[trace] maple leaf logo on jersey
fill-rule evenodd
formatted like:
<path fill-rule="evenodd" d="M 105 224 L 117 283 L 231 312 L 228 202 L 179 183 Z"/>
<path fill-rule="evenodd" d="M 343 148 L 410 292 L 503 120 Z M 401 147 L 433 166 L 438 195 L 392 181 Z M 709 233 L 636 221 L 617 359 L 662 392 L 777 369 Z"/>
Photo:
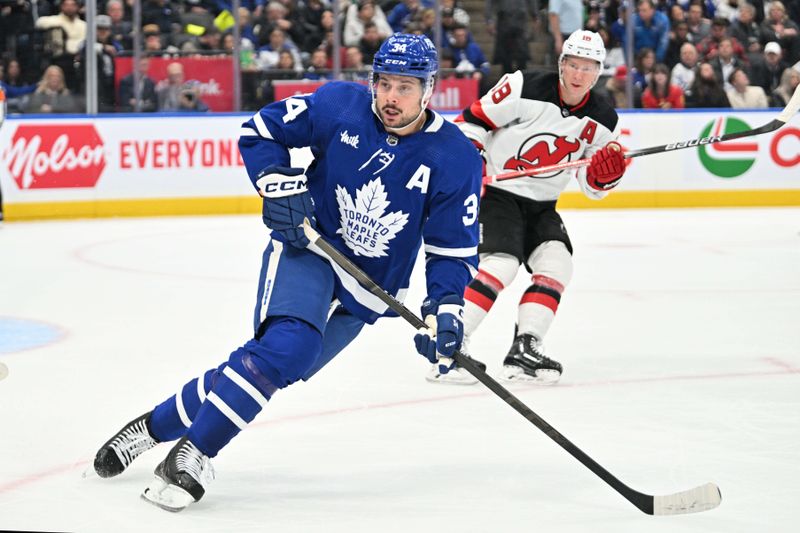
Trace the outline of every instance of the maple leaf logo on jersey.
<path fill-rule="evenodd" d="M 502 168 L 509 170 L 524 170 L 537 167 L 553 165 L 571 159 L 571 155 L 580 149 L 581 143 L 577 140 L 571 141 L 564 137 L 560 137 L 553 134 L 546 133 L 532 136 L 521 144 L 516 157 L 510 157 Z M 537 175 L 538 178 L 547 178 L 552 177 L 562 171 L 557 171 L 552 173 Z"/>
<path fill-rule="evenodd" d="M 344 187 L 337 185 L 336 194 L 341 220 L 341 228 L 336 232 L 342 235 L 344 241 L 355 254 L 367 257 L 383 257 L 387 255 L 388 244 L 406 224 L 408 220 L 408 214 L 398 211 L 386 213 L 389 203 L 384 186 L 379 177 L 364 185 L 356 191 L 355 202 Z"/>

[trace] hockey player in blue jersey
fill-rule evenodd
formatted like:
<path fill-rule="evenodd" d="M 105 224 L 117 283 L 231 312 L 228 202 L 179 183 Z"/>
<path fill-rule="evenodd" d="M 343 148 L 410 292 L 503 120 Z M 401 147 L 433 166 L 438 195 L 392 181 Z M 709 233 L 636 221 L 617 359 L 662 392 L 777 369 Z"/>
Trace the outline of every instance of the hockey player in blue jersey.
<path fill-rule="evenodd" d="M 363 288 L 307 240 L 301 226 L 305 218 L 311 220 L 320 234 L 387 290 L 402 299 L 420 246 L 425 242 L 427 295 L 423 308 L 432 330 L 415 335 L 418 352 L 446 367 L 462 339 L 462 294 L 477 268 L 478 212 L 482 162 L 476 149 L 456 127 L 426 107 L 432 95 L 438 65 L 434 45 L 424 36 L 397 34 L 386 40 L 374 58 L 372 82 L 369 87 L 347 82 L 330 82 L 311 94 L 288 98 L 265 106 L 241 127 L 239 146 L 249 177 L 263 199 L 263 219 L 273 235 L 264 253 L 258 288 L 253 338 L 231 353 L 227 361 L 184 385 L 180 392 L 123 427 L 95 454 L 94 469 L 102 477 L 118 476 L 139 455 L 160 442 L 178 440 L 155 471 L 156 479 L 144 492 L 142 497 L 167 510 L 177 511 L 200 499 L 214 473 L 209 460 L 254 419 L 274 394 L 296 381 L 309 379 L 355 338 L 364 326 L 389 313 L 384 303 Z M 314 159 L 307 169 L 291 167 L 289 148 L 310 146 Z"/>

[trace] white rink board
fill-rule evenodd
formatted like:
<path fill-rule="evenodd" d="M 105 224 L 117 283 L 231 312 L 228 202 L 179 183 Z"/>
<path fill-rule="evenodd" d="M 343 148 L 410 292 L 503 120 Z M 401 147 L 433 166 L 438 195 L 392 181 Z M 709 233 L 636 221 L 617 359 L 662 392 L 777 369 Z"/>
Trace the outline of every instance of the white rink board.
<path fill-rule="evenodd" d="M 0 131 L 0 180 L 6 204 L 87 200 L 247 196 L 253 192 L 235 147 L 240 125 L 248 115 L 159 116 L 150 115 L 138 117 L 105 116 L 92 119 L 82 117 L 10 118 Z M 753 190 L 800 189 L 800 117 L 795 116 L 789 124 L 777 132 L 735 142 L 746 150 L 717 149 L 725 143 L 705 147 L 713 164 L 704 165 L 696 148 L 634 159 L 618 191 Z M 621 143 L 633 149 L 699 138 L 704 127 L 721 116 L 742 120 L 753 128 L 775 119 L 774 111 L 728 113 L 683 111 L 670 113 L 620 112 Z M 96 182 L 77 187 L 71 185 L 73 178 L 59 179 L 71 149 L 77 152 L 87 144 L 86 127 L 95 129 L 98 139 L 92 145 L 103 165 Z M 732 159 L 754 159 L 752 166 L 740 175 L 725 178 L 714 175 L 713 166 Z M 56 128 L 63 137 L 64 149 L 41 150 L 42 128 Z M 36 169 L 53 184 L 44 188 L 35 186 Z M 311 156 L 307 150 L 295 157 L 296 164 L 306 164 Z M 86 164 L 85 172 L 98 172 L 98 164 Z M 578 190 L 574 182 L 569 190 Z"/>

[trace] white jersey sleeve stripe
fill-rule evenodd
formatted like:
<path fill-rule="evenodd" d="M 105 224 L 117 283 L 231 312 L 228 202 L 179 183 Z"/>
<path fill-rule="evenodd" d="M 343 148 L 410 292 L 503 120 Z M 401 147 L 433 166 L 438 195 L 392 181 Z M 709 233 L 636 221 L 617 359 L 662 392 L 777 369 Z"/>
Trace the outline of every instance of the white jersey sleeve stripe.
<path fill-rule="evenodd" d="M 241 430 L 245 429 L 248 423 L 243 419 L 231 408 L 217 395 L 213 391 L 208 394 L 207 400 L 212 404 L 225 416 Z"/>
<path fill-rule="evenodd" d="M 268 400 L 264 395 L 236 371 L 229 367 L 225 367 L 223 370 L 223 374 L 233 381 L 238 386 L 243 390 L 263 408 L 267 406 Z"/>
<path fill-rule="evenodd" d="M 191 427 L 192 422 L 187 413 L 184 405 L 182 399 L 182 391 L 179 391 L 176 395 L 176 408 L 178 412 L 179 417 L 184 426 L 187 428 Z"/>
<path fill-rule="evenodd" d="M 240 137 L 251 136 L 258 136 L 257 132 L 251 128 L 242 126 L 239 131 Z"/>
<path fill-rule="evenodd" d="M 204 376 L 200 376 L 198 379 L 197 384 L 197 391 L 198 397 L 201 404 L 206 398 L 206 393 L 204 389 Z"/>
<path fill-rule="evenodd" d="M 258 132 L 260 136 L 267 139 L 274 140 L 266 125 L 263 118 L 259 111 L 253 115 L 253 120 Z"/>
<path fill-rule="evenodd" d="M 477 246 L 464 248 L 445 248 L 429 245 L 425 245 L 425 252 L 450 257 L 470 257 L 477 254 Z"/>

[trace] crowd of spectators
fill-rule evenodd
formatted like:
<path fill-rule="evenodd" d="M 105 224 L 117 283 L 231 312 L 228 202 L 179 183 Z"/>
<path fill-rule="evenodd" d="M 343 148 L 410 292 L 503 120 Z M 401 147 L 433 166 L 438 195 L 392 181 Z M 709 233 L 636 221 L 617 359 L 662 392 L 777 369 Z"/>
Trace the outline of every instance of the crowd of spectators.
<path fill-rule="evenodd" d="M 374 53 L 390 34 L 401 31 L 442 37 L 442 77 L 476 78 L 484 92 L 499 73 L 530 67 L 529 43 L 535 30 L 549 31 L 551 48 L 545 65 L 554 66 L 565 37 L 580 27 L 601 33 L 609 52 L 596 90 L 607 95 L 617 107 L 627 107 L 627 79 L 633 80 L 633 107 L 668 109 L 687 107 L 782 107 L 800 80 L 800 0 L 637 0 L 486 0 L 484 13 L 486 33 L 494 37 L 493 69 L 470 29 L 470 15 L 457 0 L 440 0 L 442 32 L 437 32 L 434 0 L 242 0 L 236 18 L 230 0 L 142 0 L 142 28 L 132 27 L 132 0 L 98 0 L 96 28 L 97 83 L 98 105 L 100 112 L 207 111 L 198 82 L 185 79 L 182 56 L 231 54 L 235 48 L 233 27 L 238 21 L 243 104 L 257 108 L 273 97 L 273 81 L 289 79 L 331 80 L 336 24 L 341 37 L 340 60 L 344 79 L 366 82 Z M 84 107 L 87 27 L 83 5 L 77 0 L 0 0 L 0 76 L 12 112 L 80 112 Z M 136 31 L 141 35 L 144 57 L 135 67 L 139 75 L 116 76 L 117 58 L 131 53 Z M 169 60 L 164 79 L 152 79 L 149 61 L 154 57 Z M 628 44 L 627 10 L 633 9 L 633 42 Z M 334 18 L 333 2 L 339 2 L 339 21 Z"/>

